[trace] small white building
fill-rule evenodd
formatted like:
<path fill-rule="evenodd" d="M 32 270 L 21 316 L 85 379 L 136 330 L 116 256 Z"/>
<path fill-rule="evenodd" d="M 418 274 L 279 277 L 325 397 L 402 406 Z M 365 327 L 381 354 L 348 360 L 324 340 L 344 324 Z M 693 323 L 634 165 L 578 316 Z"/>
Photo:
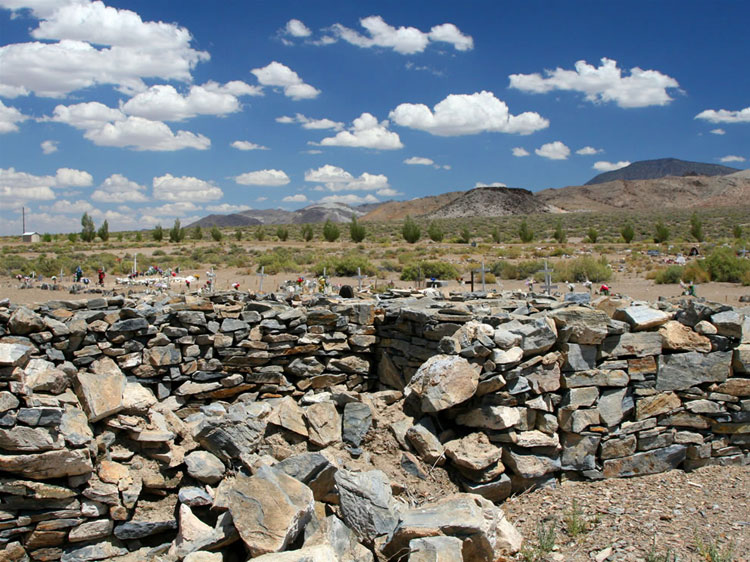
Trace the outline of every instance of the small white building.
<path fill-rule="evenodd" d="M 41 237 L 39 233 L 35 232 L 24 232 L 22 236 L 23 242 L 28 243 L 36 243 L 41 241 Z"/>

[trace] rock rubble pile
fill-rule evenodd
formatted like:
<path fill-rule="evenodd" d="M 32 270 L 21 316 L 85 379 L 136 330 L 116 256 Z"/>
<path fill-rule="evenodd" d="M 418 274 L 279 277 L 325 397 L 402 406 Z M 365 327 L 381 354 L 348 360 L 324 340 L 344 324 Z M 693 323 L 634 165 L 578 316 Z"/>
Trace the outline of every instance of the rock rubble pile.
<path fill-rule="evenodd" d="M 648 304 L 607 297 L 588 304 L 582 294 L 563 302 L 545 297 L 467 295 L 461 301 L 421 295 L 375 301 L 313 297 L 303 301 L 272 296 L 260 299 L 234 292 L 203 296 L 100 297 L 82 301 L 52 301 L 34 308 L 0 305 L 0 555 L 8 560 L 119 561 L 162 560 L 366 561 L 385 560 L 494 560 L 519 551 L 522 539 L 497 505 L 515 491 L 552 484 L 563 478 L 627 477 L 712 464 L 750 463 L 750 311 L 694 300 Z M 417 482 L 434 487 L 436 475 L 446 474 L 446 486 L 416 495 Z"/>

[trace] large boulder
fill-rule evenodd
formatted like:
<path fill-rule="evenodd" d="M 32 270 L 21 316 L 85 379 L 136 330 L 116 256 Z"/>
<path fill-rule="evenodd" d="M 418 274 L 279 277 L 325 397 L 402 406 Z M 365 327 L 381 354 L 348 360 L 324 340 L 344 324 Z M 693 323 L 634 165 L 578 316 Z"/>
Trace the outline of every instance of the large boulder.
<path fill-rule="evenodd" d="M 473 396 L 476 391 L 479 380 L 479 372 L 465 359 L 461 357 L 448 355 L 436 355 L 424 362 L 412 378 L 405 390 L 405 396 L 415 395 L 420 401 L 420 406 L 423 412 L 432 413 L 444 410 L 466 401 Z"/>
<path fill-rule="evenodd" d="M 229 507 L 235 526 L 252 557 L 284 550 L 297 538 L 314 513 L 314 500 L 312 491 L 298 480 L 264 465 L 253 477 L 238 476 L 229 493 Z"/>
<path fill-rule="evenodd" d="M 608 316 L 604 311 L 578 306 L 574 306 L 559 309 L 550 313 L 550 317 L 553 319 L 562 340 L 575 344 L 592 345 L 600 344 L 608 334 Z"/>
<path fill-rule="evenodd" d="M 91 422 L 95 422 L 119 412 L 124 408 L 123 397 L 126 384 L 126 378 L 117 365 L 112 359 L 106 357 L 91 364 L 90 372 L 77 372 L 74 381 L 74 387 L 83 407 Z"/>

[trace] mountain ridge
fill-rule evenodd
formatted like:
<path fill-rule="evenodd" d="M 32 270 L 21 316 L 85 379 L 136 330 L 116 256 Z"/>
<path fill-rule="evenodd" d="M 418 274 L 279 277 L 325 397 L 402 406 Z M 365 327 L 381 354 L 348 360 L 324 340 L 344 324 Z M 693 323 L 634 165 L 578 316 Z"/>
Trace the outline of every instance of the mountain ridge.
<path fill-rule="evenodd" d="M 716 164 L 686 161 L 674 158 L 657 159 L 637 161 L 622 168 L 602 173 L 589 180 L 583 185 L 593 185 L 618 180 L 638 180 L 655 179 L 670 176 L 706 176 L 727 175 L 740 171 L 739 169 Z"/>

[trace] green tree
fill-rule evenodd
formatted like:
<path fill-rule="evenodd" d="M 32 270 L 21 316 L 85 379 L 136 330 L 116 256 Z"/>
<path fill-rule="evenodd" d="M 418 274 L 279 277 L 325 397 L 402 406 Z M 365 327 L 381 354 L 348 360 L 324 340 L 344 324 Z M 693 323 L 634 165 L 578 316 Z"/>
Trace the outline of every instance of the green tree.
<path fill-rule="evenodd" d="M 117 238 L 118 242 L 122 242 L 123 240 L 123 234 L 121 231 L 117 233 Z"/>
<path fill-rule="evenodd" d="M 405 241 L 411 244 L 416 243 L 420 239 L 421 235 L 421 230 L 418 224 L 417 224 L 408 214 L 402 227 L 402 235 Z"/>
<path fill-rule="evenodd" d="M 52 242 L 52 235 L 49 233 L 44 233 L 41 238 L 42 242 L 43 242 L 47 243 Z"/>
<path fill-rule="evenodd" d="M 74 233 L 68 233 L 68 240 L 73 243 L 77 242 L 78 237 L 77 233 L 72 232 Z"/>
<path fill-rule="evenodd" d="M 96 235 L 96 231 L 94 222 L 92 218 L 86 213 L 84 213 L 81 219 L 82 230 L 80 234 L 81 240 L 87 242 L 91 242 L 95 239 Z"/>
<path fill-rule="evenodd" d="M 461 230 L 459 235 L 459 239 L 461 243 L 465 244 L 469 244 L 471 241 L 471 233 L 468 227 L 464 226 Z"/>
<path fill-rule="evenodd" d="M 690 229 L 690 233 L 693 238 L 698 242 L 703 242 L 704 238 L 704 234 L 702 228 L 702 222 L 695 211 L 691 216 L 690 222 L 691 224 Z"/>
<path fill-rule="evenodd" d="M 105 242 L 109 240 L 110 233 L 109 232 L 108 222 L 106 219 L 102 224 L 97 233 L 100 239 Z"/>
<path fill-rule="evenodd" d="M 501 233 L 499 227 L 495 225 L 491 233 L 491 236 L 494 242 L 497 244 L 501 243 L 502 239 Z"/>
<path fill-rule="evenodd" d="M 223 239 L 223 235 L 221 231 L 218 227 L 218 226 L 214 225 L 211 230 L 211 236 L 213 240 L 219 242 Z"/>
<path fill-rule="evenodd" d="M 162 229 L 161 225 L 156 225 L 152 231 L 152 237 L 155 241 L 160 242 L 163 240 L 164 234 L 163 227 Z"/>
<path fill-rule="evenodd" d="M 170 242 L 175 243 L 179 243 L 184 239 L 185 235 L 184 229 L 181 226 L 179 219 L 175 219 L 174 225 L 173 226 L 169 233 L 169 238 Z"/>
<path fill-rule="evenodd" d="M 135 241 L 138 242 L 142 242 L 142 234 L 139 230 L 135 235 Z"/>
<path fill-rule="evenodd" d="M 239 228 L 238 227 L 235 231 L 235 238 L 237 241 L 241 241 L 243 237 L 243 233 L 241 229 Z"/>
<path fill-rule="evenodd" d="M 304 224 L 301 229 L 301 235 L 303 240 L 308 242 L 312 240 L 314 236 L 314 231 L 312 225 L 308 224 Z"/>
<path fill-rule="evenodd" d="M 340 234 L 340 230 L 338 226 L 329 219 L 325 223 L 323 229 L 323 235 L 326 241 L 330 242 L 334 242 L 339 238 Z"/>
<path fill-rule="evenodd" d="M 733 234 L 734 238 L 739 239 L 741 239 L 743 234 L 743 230 L 741 225 L 738 224 L 733 227 Z"/>
<path fill-rule="evenodd" d="M 433 220 L 428 226 L 427 233 L 430 239 L 435 242 L 442 242 L 444 237 L 444 233 L 441 227 Z"/>
<path fill-rule="evenodd" d="M 289 233 L 288 229 L 284 226 L 279 226 L 277 229 L 276 234 L 279 240 L 281 241 L 285 241 L 288 239 Z"/>
<path fill-rule="evenodd" d="M 563 228 L 561 220 L 558 220 L 556 224 L 555 230 L 553 234 L 553 239 L 557 241 L 558 243 L 562 244 L 567 241 L 567 236 L 566 232 Z"/>
<path fill-rule="evenodd" d="M 192 239 L 196 240 L 200 240 L 203 238 L 203 234 L 202 229 L 200 225 L 196 225 L 192 231 L 191 236 Z"/>
<path fill-rule="evenodd" d="M 361 242 L 365 239 L 366 235 L 366 230 L 365 226 L 358 223 L 356 216 L 352 215 L 352 218 L 349 227 L 350 237 L 353 242 L 357 243 Z"/>
<path fill-rule="evenodd" d="M 669 239 L 670 235 L 670 231 L 668 227 L 663 223 L 660 219 L 655 225 L 654 230 L 654 242 L 659 243 L 664 243 Z"/>
<path fill-rule="evenodd" d="M 257 241 L 262 241 L 265 239 L 266 234 L 265 229 L 263 225 L 259 225 L 256 229 L 254 234 Z"/>
<path fill-rule="evenodd" d="M 634 227 L 633 227 L 632 223 L 628 222 L 621 228 L 620 233 L 625 242 L 628 244 L 633 240 L 635 233 Z"/>
<path fill-rule="evenodd" d="M 592 243 L 596 243 L 598 239 L 598 231 L 595 227 L 590 227 L 588 230 L 587 234 L 588 240 Z"/>
<path fill-rule="evenodd" d="M 533 241 L 534 237 L 534 232 L 529 227 L 526 219 L 523 219 L 519 227 L 518 233 L 519 237 L 522 242 L 527 243 Z"/>

